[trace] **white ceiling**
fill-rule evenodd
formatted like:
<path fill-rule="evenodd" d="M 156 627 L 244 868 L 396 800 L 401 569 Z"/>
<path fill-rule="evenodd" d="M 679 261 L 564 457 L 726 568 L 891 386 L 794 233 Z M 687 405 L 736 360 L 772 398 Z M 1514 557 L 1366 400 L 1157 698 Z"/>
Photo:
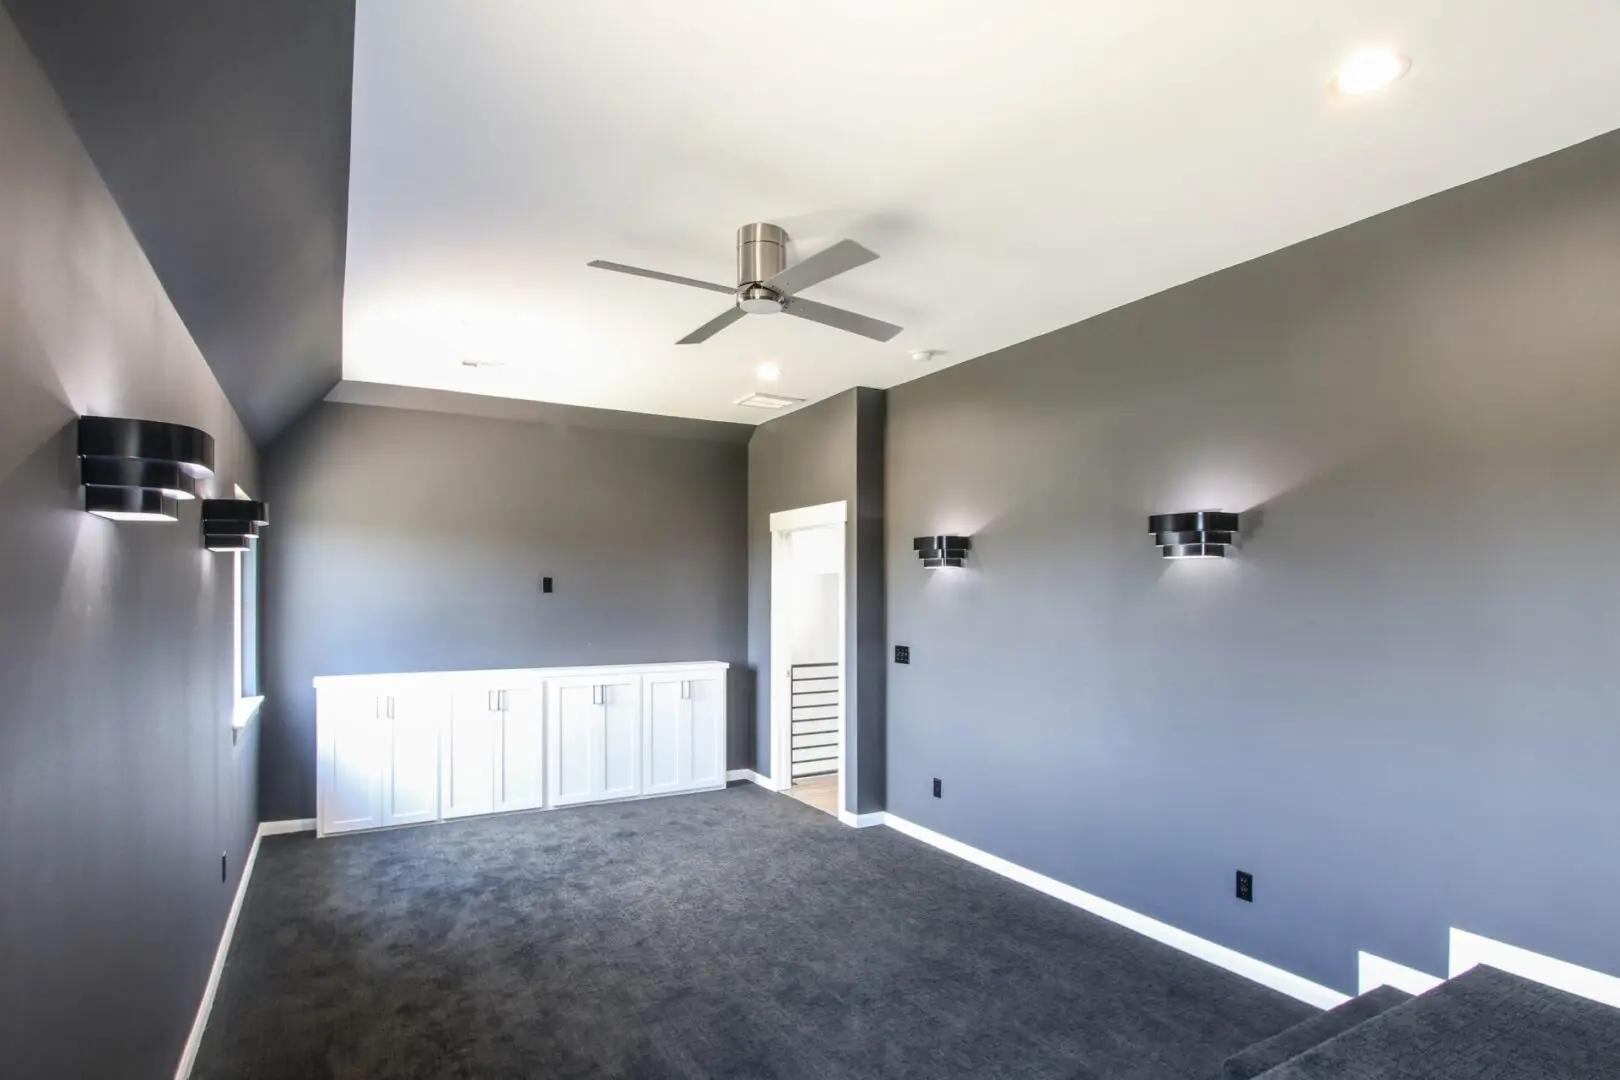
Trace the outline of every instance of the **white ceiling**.
<path fill-rule="evenodd" d="M 1233 0 L 1223 3 L 1153 0 L 829 0 L 792 4 L 725 0 L 359 0 L 343 361 L 345 378 L 701 418 L 754 422 L 776 415 L 730 404 L 752 388 L 815 400 L 857 384 L 887 388 L 1620 126 L 1620 5 L 1611 0 L 1464 2 L 1453 0 Z M 728 284 L 735 281 L 734 231 L 752 220 L 784 225 L 798 259 L 848 235 L 882 258 L 804 294 L 907 327 L 886 345 L 789 317 L 750 316 L 701 346 L 672 343 L 725 308 L 727 297 L 585 267 L 595 257 Z M 1393 47 L 1414 59 L 1407 78 L 1374 96 L 1335 98 L 1325 87 L 1342 58 L 1367 46 Z M 767 359 L 784 369 L 780 383 L 760 385 L 752 372 Z M 947 351 L 930 365 L 908 358 L 923 347 Z"/>

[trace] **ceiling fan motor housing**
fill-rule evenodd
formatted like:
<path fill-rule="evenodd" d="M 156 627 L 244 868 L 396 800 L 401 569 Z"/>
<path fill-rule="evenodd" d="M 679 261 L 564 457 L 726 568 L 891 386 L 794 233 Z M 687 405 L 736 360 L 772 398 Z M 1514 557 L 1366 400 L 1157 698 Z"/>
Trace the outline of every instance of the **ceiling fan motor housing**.
<path fill-rule="evenodd" d="M 737 247 L 738 267 L 738 304 L 745 312 L 763 314 L 781 312 L 784 300 L 780 293 L 761 284 L 786 269 L 786 233 L 781 227 L 765 223 L 753 223 L 738 229 Z"/>

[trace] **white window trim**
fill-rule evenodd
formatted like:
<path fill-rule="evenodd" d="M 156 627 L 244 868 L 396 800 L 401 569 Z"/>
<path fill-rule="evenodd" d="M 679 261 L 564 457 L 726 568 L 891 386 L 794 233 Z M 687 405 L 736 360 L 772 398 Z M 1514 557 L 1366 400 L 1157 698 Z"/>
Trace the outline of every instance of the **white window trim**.
<path fill-rule="evenodd" d="M 239 732 L 247 727 L 257 715 L 264 701 L 263 695 L 243 697 L 242 663 L 243 659 L 242 564 L 242 552 L 233 553 L 233 671 L 234 705 L 231 725 L 233 732 Z M 235 485 L 234 490 L 236 499 L 248 499 L 252 497 L 239 485 Z"/>

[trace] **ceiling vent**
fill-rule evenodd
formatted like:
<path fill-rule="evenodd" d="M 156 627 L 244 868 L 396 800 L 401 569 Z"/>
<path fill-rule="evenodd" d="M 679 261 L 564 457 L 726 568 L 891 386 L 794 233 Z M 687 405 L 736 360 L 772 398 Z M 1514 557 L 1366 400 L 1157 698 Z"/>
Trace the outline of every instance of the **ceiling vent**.
<path fill-rule="evenodd" d="M 745 407 L 772 410 L 784 409 L 795 405 L 802 404 L 805 399 L 754 392 L 736 400 L 734 404 Z"/>

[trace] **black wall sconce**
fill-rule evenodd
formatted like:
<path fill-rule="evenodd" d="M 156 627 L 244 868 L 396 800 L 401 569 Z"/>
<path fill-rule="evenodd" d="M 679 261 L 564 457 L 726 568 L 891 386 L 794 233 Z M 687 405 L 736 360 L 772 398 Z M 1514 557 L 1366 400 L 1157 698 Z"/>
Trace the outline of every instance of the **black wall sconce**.
<path fill-rule="evenodd" d="M 970 537 L 942 535 L 914 538 L 914 548 L 926 569 L 936 569 L 944 567 L 964 567 L 966 555 L 971 546 Z"/>
<path fill-rule="evenodd" d="M 1150 516 L 1149 529 L 1164 558 L 1226 557 L 1229 548 L 1237 545 L 1239 526 L 1239 514 L 1219 511 L 1200 511 Z"/>
<path fill-rule="evenodd" d="M 196 428 L 161 422 L 86 415 L 78 419 L 78 450 L 86 511 L 116 521 L 177 521 L 178 501 L 196 498 L 198 480 L 213 477 L 214 442 L 211 436 Z"/>
<path fill-rule="evenodd" d="M 251 550 L 252 542 L 257 538 L 260 528 L 269 523 L 267 505 L 263 501 L 235 499 L 206 499 L 202 501 L 201 524 L 205 548 L 217 552 L 237 552 Z"/>

